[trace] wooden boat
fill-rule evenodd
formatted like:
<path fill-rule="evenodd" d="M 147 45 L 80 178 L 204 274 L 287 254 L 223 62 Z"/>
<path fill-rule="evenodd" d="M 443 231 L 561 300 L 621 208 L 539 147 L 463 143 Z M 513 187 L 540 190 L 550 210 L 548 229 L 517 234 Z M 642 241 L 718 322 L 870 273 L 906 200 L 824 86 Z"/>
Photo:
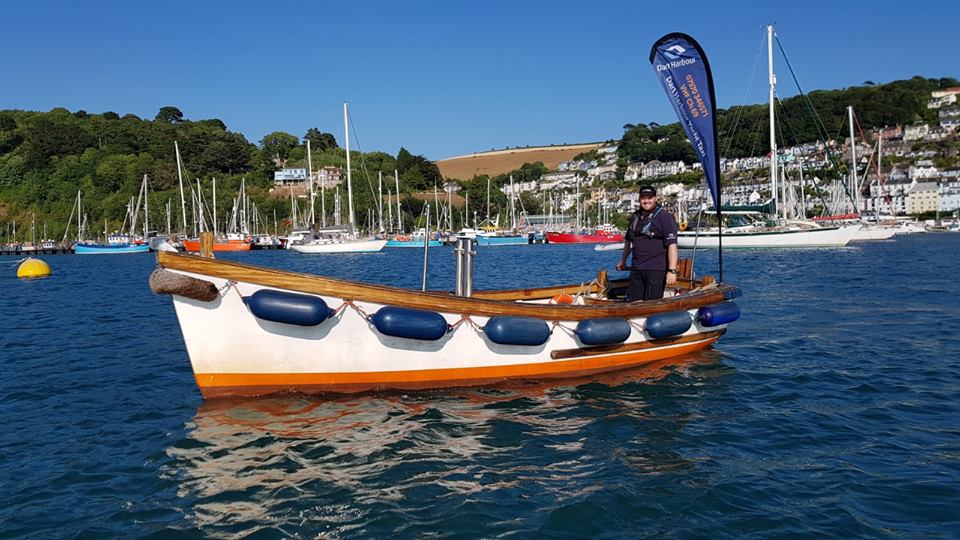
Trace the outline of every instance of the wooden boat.
<path fill-rule="evenodd" d="M 79 254 L 118 254 L 145 253 L 149 252 L 149 248 L 147 244 L 103 244 L 81 243 L 74 244 L 74 253 Z"/>
<path fill-rule="evenodd" d="M 145 253 L 149 252 L 149 246 L 145 243 L 139 243 L 132 241 L 129 235 L 121 234 L 108 235 L 106 243 L 78 242 L 74 244 L 74 252 L 77 254 L 116 254 Z"/>
<path fill-rule="evenodd" d="M 214 252 L 243 251 L 250 251 L 252 241 L 241 235 L 235 238 L 227 237 L 223 237 L 216 240 L 213 244 L 212 248 Z M 183 240 L 183 246 L 186 252 L 199 252 L 201 243 L 199 239 Z"/>
<path fill-rule="evenodd" d="M 563 244 L 572 243 L 588 243 L 592 244 L 611 243 L 622 243 L 624 239 L 623 234 L 614 230 L 608 230 L 599 228 L 592 232 L 572 232 L 568 233 L 562 232 L 547 232 L 547 241 L 552 244 L 557 243 Z"/>
<path fill-rule="evenodd" d="M 161 251 L 150 285 L 156 293 L 171 294 L 198 387 L 205 398 L 235 395 L 248 396 L 282 392 L 353 392 L 383 389 L 427 389 L 484 385 L 510 379 L 549 379 L 575 377 L 639 366 L 703 349 L 718 340 L 740 312 L 731 299 L 739 295 L 737 287 L 716 283 L 708 276 L 695 281 L 680 279 L 681 294 L 660 300 L 628 303 L 615 299 L 626 288 L 626 281 L 607 282 L 604 273 L 590 283 L 559 287 L 475 292 L 470 296 L 359 283 L 171 252 Z"/>

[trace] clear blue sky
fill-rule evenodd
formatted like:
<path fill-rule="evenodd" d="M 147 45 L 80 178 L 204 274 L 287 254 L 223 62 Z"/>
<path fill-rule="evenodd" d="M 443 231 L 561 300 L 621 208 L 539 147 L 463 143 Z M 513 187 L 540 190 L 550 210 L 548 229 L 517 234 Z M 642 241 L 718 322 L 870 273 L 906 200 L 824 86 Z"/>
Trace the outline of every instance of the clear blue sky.
<path fill-rule="evenodd" d="M 754 68 L 766 24 L 773 22 L 805 91 L 914 77 L 960 77 L 960 3 L 949 0 L 850 2 L 791 2 L 501 1 L 414 0 L 365 2 L 92 1 L 88 2 L 34 0 L 1 2 L 0 109 L 113 111 L 152 119 L 160 107 L 173 104 L 189 119 L 217 118 L 255 143 L 272 130 L 302 136 L 310 126 L 334 133 L 342 145 L 341 101 L 348 100 L 362 151 L 381 150 L 395 155 L 400 147 L 436 159 L 502 147 L 595 141 L 620 137 L 624 123 L 675 121 L 646 57 L 653 42 L 666 32 L 685 31 L 702 43 L 713 67 L 719 107 L 765 101 L 765 55 Z M 783 62 L 778 59 L 781 96 L 797 93 Z M 749 96 L 743 98 L 750 74 L 755 73 Z"/>

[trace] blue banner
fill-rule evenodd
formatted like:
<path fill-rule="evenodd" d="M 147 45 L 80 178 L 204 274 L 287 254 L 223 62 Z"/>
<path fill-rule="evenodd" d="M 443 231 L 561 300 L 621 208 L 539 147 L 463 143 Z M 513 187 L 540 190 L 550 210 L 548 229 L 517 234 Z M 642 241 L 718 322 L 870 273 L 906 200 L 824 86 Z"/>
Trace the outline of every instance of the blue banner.
<path fill-rule="evenodd" d="M 714 85 L 708 61 L 700 45 L 690 36 L 680 33 L 672 33 L 659 38 L 650 51 L 650 61 L 691 143 L 701 162 L 712 197 L 714 208 L 720 213 L 720 181 L 719 158 L 717 150 L 716 104 L 714 98 Z"/>

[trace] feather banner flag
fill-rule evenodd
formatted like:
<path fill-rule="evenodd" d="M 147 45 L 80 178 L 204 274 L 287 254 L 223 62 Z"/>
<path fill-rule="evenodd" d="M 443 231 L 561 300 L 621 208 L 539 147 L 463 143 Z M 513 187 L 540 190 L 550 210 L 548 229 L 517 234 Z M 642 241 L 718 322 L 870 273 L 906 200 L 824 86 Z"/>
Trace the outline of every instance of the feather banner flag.
<path fill-rule="evenodd" d="M 702 165 L 715 209 L 720 213 L 720 181 L 719 158 L 717 151 L 716 105 L 714 97 L 714 85 L 709 63 L 700 45 L 691 37 L 682 33 L 670 33 L 657 40 L 651 50 L 649 59 Z"/>

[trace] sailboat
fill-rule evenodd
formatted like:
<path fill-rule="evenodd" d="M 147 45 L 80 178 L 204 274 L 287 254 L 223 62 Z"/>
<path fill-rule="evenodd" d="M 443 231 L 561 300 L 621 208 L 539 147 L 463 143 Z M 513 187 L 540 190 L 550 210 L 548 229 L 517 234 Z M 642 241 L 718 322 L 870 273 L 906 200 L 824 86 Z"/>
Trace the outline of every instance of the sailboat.
<path fill-rule="evenodd" d="M 860 208 L 860 183 L 858 178 L 854 114 L 852 105 L 847 107 L 848 117 L 851 159 L 851 163 L 848 189 L 851 194 L 852 212 L 837 212 L 838 215 L 813 218 L 813 221 L 841 223 L 851 222 L 861 224 L 852 237 L 851 242 L 886 240 L 892 238 L 896 231 L 892 226 L 883 224 L 878 219 L 873 223 L 861 219 Z M 877 148 L 877 154 L 878 164 L 882 151 L 882 140 L 878 139 Z M 877 171 L 878 179 L 880 172 L 879 165 Z"/>
<path fill-rule="evenodd" d="M 766 248 L 839 247 L 846 246 L 861 227 L 856 225 L 825 227 L 814 221 L 803 219 L 787 219 L 785 199 L 781 197 L 778 187 L 786 189 L 779 177 L 778 156 L 775 123 L 775 91 L 776 79 L 773 67 L 773 50 L 774 28 L 769 24 L 767 32 L 769 95 L 770 180 L 775 211 L 782 211 L 782 215 L 771 216 L 760 210 L 750 209 L 724 212 L 727 216 L 739 218 L 740 222 L 736 227 L 724 227 L 722 233 L 722 247 L 735 248 Z M 719 248 L 721 243 L 721 232 L 716 228 L 692 230 L 678 233 L 678 247 L 683 248 Z M 774 225 L 768 224 L 772 218 Z"/>
<path fill-rule="evenodd" d="M 490 193 L 491 181 L 488 177 L 487 182 L 487 212 L 485 221 L 480 224 L 479 230 L 475 231 L 474 237 L 478 245 L 483 246 L 510 245 L 525 245 L 529 244 L 528 238 L 515 233 L 517 226 L 515 218 L 509 231 L 500 229 L 499 224 L 500 218 L 499 214 L 495 220 L 491 220 L 490 211 Z M 510 199 L 511 209 L 511 215 L 514 215 L 513 208 L 513 178 L 511 174 L 510 178 L 511 186 L 511 195 Z"/>
<path fill-rule="evenodd" d="M 149 245 L 141 239 L 136 239 L 135 234 L 141 198 L 144 204 L 144 238 L 146 237 L 149 226 L 147 199 L 147 175 L 144 176 L 136 204 L 132 202 L 128 205 L 127 212 L 124 222 L 125 227 L 129 220 L 129 229 L 124 232 L 122 226 L 121 231 L 108 234 L 106 219 L 104 223 L 104 234 L 105 242 L 91 242 L 80 239 L 84 229 L 80 224 L 81 207 L 79 190 L 76 203 L 78 219 L 78 240 L 74 246 L 74 253 L 79 254 L 118 254 L 141 253 L 149 252 Z"/>
<path fill-rule="evenodd" d="M 547 242 L 553 244 L 567 244 L 574 243 L 579 244 L 583 243 L 590 244 L 623 243 L 624 235 L 615 227 L 608 223 L 599 224 L 592 229 L 585 229 L 581 228 L 581 213 L 580 186 L 578 178 L 577 187 L 576 203 L 577 209 L 576 226 L 574 231 L 548 231 L 546 234 Z"/>
<path fill-rule="evenodd" d="M 348 103 L 344 102 L 343 106 L 344 118 L 347 179 L 349 225 L 346 227 L 337 227 L 323 228 L 315 232 L 312 239 L 306 243 L 289 245 L 288 247 L 296 252 L 308 254 L 335 253 L 365 253 L 381 251 L 387 243 L 387 239 L 371 238 L 362 238 L 357 235 L 353 201 L 350 148 Z"/>
<path fill-rule="evenodd" d="M 247 225 L 247 199 L 245 191 L 245 180 L 242 180 L 239 192 L 233 203 L 228 231 L 224 234 L 220 234 L 217 227 L 216 180 L 213 178 L 212 189 L 213 206 L 212 210 L 213 218 L 214 242 L 211 249 L 216 252 L 250 251 L 253 238 L 248 234 L 249 229 Z M 183 240 L 183 248 L 189 252 L 199 252 L 201 248 L 201 243 L 199 239 Z M 198 180 L 198 199 L 199 197 L 201 232 L 206 226 L 203 217 L 203 202 L 200 193 Z"/>

